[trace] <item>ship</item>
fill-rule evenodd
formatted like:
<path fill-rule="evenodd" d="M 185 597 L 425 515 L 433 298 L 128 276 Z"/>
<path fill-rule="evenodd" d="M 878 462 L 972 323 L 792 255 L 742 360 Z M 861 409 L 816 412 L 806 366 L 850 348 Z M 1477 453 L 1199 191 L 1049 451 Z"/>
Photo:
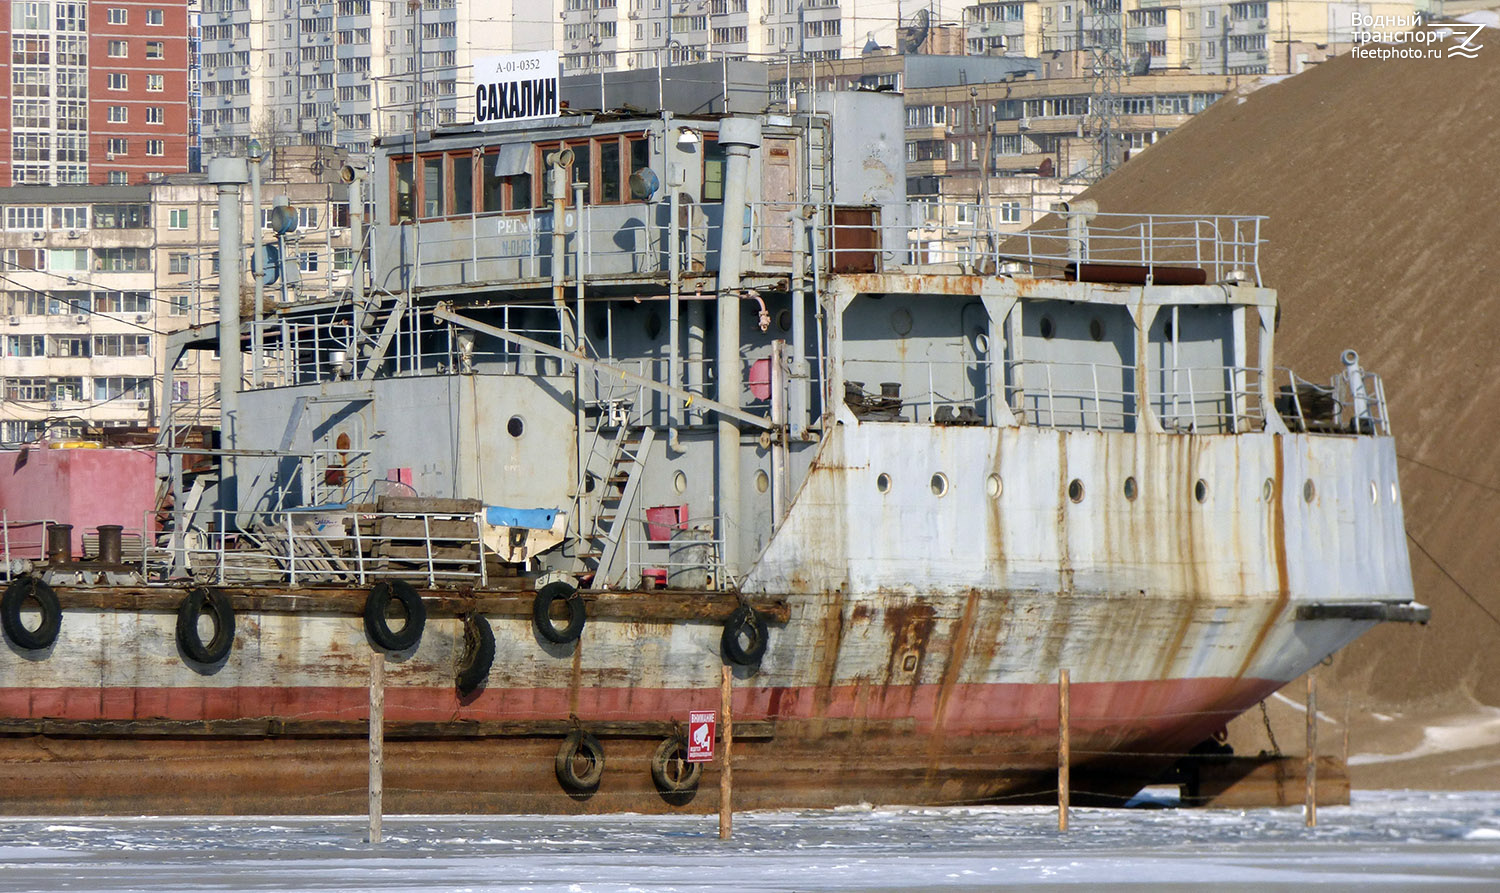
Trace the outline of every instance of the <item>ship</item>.
<path fill-rule="evenodd" d="M 385 137 L 367 166 L 346 166 L 360 271 L 348 293 L 278 304 L 267 275 L 242 322 L 247 283 L 223 277 L 221 323 L 175 336 L 172 351 L 217 350 L 222 360 L 221 431 L 193 439 L 168 415 L 151 450 L 28 448 L 9 460 L 0 676 L 0 812 L 349 813 L 365 809 L 372 655 L 383 677 L 384 803 L 391 812 L 652 812 L 715 809 L 718 766 L 687 762 L 689 712 L 716 708 L 730 668 L 736 808 L 1012 802 L 1056 789 L 1060 680 L 1069 678 L 1072 784 L 1080 795 L 1123 799 L 1255 705 L 1380 622 L 1425 622 L 1412 589 L 1394 444 L 1382 380 L 1345 349 L 1315 381 L 1276 366 L 1277 294 L 1260 279 L 1260 218 L 1109 213 L 1083 199 L 1040 210 L 1024 233 L 1002 233 L 983 201 L 954 206 L 907 198 L 901 96 L 864 90 L 806 93 L 783 115 L 705 76 L 665 91 L 655 76 L 572 90 L 557 116 Z M 243 158 L 209 162 L 220 191 L 221 255 L 242 258 Z M 134 496 L 109 505 L 65 495 L 129 478 Z M 52 492 L 46 505 L 10 494 Z"/>

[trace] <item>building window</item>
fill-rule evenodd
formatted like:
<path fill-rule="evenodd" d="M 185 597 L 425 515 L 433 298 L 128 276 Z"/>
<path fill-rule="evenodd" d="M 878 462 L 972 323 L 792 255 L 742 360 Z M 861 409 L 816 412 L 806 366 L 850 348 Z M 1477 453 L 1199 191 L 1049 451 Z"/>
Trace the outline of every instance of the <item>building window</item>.
<path fill-rule="evenodd" d="M 126 58 L 128 55 L 128 42 L 124 40 L 111 40 L 107 42 L 107 55 L 111 58 Z"/>
<path fill-rule="evenodd" d="M 146 123 L 159 125 L 164 123 L 164 109 L 161 107 L 148 107 L 146 110 Z"/>
<path fill-rule="evenodd" d="M 38 357 L 45 356 L 45 340 L 43 335 L 12 335 L 6 337 L 5 348 L 5 356 L 12 357 Z"/>
<path fill-rule="evenodd" d="M 107 152 L 111 155 L 117 156 L 127 154 L 128 152 L 128 140 L 124 138 L 111 138 L 107 140 Z"/>
<path fill-rule="evenodd" d="M 146 88 L 148 92 L 160 92 L 164 91 L 164 75 L 156 74 L 148 74 L 146 77 Z"/>
<path fill-rule="evenodd" d="M 314 273 L 319 271 L 319 256 L 317 252 L 300 252 L 298 256 L 299 271 L 306 273 Z"/>
<path fill-rule="evenodd" d="M 1021 203 L 1018 201 L 1001 201 L 999 204 L 999 218 L 1001 223 L 1013 224 L 1021 222 Z"/>
<path fill-rule="evenodd" d="M 148 9 L 146 12 L 146 24 L 152 26 L 160 26 L 164 25 L 164 11 L 161 9 Z"/>
<path fill-rule="evenodd" d="M 108 106 L 108 116 L 107 120 L 111 123 L 128 123 L 128 107 L 122 106 Z"/>
<path fill-rule="evenodd" d="M 52 228 L 60 230 L 77 230 L 89 228 L 89 210 L 87 206 L 54 206 L 51 210 Z"/>
<path fill-rule="evenodd" d="M 147 59 L 164 59 L 164 41 L 148 41 L 146 44 L 146 50 L 145 55 Z"/>
<path fill-rule="evenodd" d="M 186 230 L 188 227 L 188 209 L 169 209 L 169 229 L 176 230 Z"/>
<path fill-rule="evenodd" d="M 187 402 L 190 399 L 189 394 L 189 382 L 184 380 L 174 380 L 172 384 L 173 385 L 172 402 L 177 403 Z"/>
<path fill-rule="evenodd" d="M 127 10 L 123 8 L 109 8 L 107 11 L 107 20 L 109 24 L 116 25 L 123 25 L 128 23 L 128 19 Z"/>
<path fill-rule="evenodd" d="M 123 91 L 128 89 L 128 75 L 125 73 L 116 73 L 108 73 L 108 89 L 114 91 Z"/>
<path fill-rule="evenodd" d="M 108 185 L 128 185 L 128 174 L 124 171 L 108 171 Z"/>
<path fill-rule="evenodd" d="M 186 252 L 173 252 L 169 254 L 169 263 L 168 265 L 169 273 L 173 275 L 187 275 L 190 271 L 191 260 L 190 255 Z"/>
<path fill-rule="evenodd" d="M 158 139 L 147 140 L 146 156 L 163 156 L 165 141 Z"/>

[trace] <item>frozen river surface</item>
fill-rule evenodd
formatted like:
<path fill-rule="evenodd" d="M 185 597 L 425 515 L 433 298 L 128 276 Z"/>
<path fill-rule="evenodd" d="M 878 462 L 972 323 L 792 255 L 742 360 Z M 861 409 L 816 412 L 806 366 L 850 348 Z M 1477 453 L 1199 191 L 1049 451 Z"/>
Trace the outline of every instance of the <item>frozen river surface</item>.
<path fill-rule="evenodd" d="M 1228 811 L 1074 809 L 1071 831 L 1059 834 L 1054 811 L 1036 807 L 864 809 L 829 811 L 743 813 L 735 817 L 733 840 L 721 843 L 713 816 L 505 817 L 387 817 L 382 845 L 365 844 L 363 818 L 138 818 L 0 819 L 0 891 L 479 891 L 972 890 L 1003 886 L 1136 885 L 1153 888 L 1210 885 L 1217 889 L 1301 888 L 1310 884 L 1390 889 L 1500 886 L 1500 793 L 1357 792 L 1354 806 L 1319 810 L 1320 827 L 1306 830 L 1299 808 Z"/>

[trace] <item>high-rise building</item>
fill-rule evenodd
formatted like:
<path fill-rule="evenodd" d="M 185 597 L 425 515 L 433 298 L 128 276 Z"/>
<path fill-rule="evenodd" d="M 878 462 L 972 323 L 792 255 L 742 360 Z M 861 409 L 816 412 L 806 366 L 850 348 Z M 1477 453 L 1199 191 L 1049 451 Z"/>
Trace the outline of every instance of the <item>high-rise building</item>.
<path fill-rule="evenodd" d="M 1121 49 L 1131 72 L 1141 74 L 1168 71 L 1234 75 L 1294 73 L 1353 47 L 1355 39 L 1354 15 L 1411 16 L 1418 10 L 1414 0 L 1388 0 L 1373 2 L 1302 2 L 1298 0 L 1245 0 L 1236 3 L 1219 0 L 990 0 L 963 7 L 967 53 L 1039 57 L 1078 56 L 1053 62 L 1045 73 L 1069 77 L 1086 76 L 1087 49 L 1109 39 Z M 1105 34 L 1101 22 L 1119 22 Z"/>
<path fill-rule="evenodd" d="M 139 184 L 155 176 L 188 170 L 189 62 L 187 0 L 5 0 L 0 3 L 0 26 L 7 51 L 0 62 L 0 185 Z"/>
<path fill-rule="evenodd" d="M 555 49 L 563 27 L 551 4 L 508 0 L 202 0 L 202 144 L 204 157 L 241 154 L 252 137 L 265 145 L 337 145 L 356 153 L 368 152 L 373 137 L 469 120 L 473 109 L 471 66 L 475 58 L 505 53 Z"/>

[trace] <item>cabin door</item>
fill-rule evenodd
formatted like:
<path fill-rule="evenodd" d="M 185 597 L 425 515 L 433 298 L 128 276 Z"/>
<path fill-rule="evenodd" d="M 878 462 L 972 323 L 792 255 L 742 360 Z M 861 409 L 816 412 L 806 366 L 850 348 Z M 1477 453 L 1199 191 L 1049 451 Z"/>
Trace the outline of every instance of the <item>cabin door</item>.
<path fill-rule="evenodd" d="M 791 221 L 798 204 L 797 171 L 795 163 L 795 141 L 788 139 L 767 139 L 764 148 L 763 180 L 761 185 L 762 207 L 760 223 L 763 264 L 768 267 L 786 267 L 791 265 L 794 233 Z"/>

